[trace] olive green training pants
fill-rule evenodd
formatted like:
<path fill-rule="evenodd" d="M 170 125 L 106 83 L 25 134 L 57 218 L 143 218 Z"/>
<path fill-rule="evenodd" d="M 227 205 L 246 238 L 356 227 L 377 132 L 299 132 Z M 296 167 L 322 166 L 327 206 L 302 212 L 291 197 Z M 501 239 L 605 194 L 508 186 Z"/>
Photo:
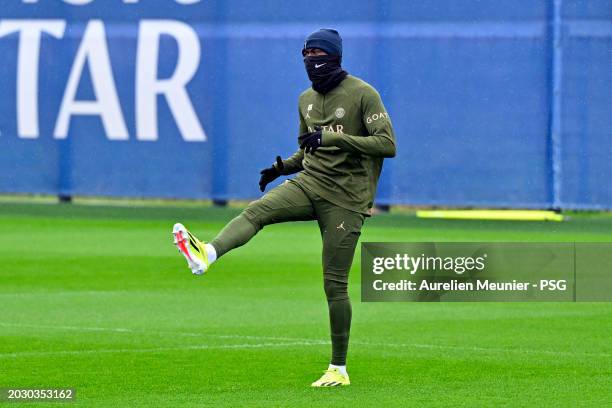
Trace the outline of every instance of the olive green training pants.
<path fill-rule="evenodd" d="M 335 365 L 345 365 L 350 329 L 352 311 L 348 293 L 348 277 L 356 246 L 364 220 L 363 214 L 345 209 L 329 202 L 315 194 L 300 187 L 296 182 L 289 180 L 265 194 L 261 199 L 252 202 L 242 213 L 227 224 L 211 243 L 214 247 L 219 257 L 231 250 L 245 244 L 266 225 L 283 222 L 317 220 L 323 241 L 322 261 L 324 281 L 324 288 L 328 303 L 331 333 L 332 349 L 331 363 Z"/>

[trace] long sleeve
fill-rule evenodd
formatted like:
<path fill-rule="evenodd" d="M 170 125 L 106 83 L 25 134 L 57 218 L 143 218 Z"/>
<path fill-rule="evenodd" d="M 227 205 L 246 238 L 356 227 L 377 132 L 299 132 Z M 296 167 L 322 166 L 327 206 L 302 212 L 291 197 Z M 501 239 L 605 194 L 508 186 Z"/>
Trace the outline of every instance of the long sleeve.
<path fill-rule="evenodd" d="M 304 157 L 304 152 L 302 149 L 298 149 L 293 155 L 288 158 L 283 160 L 283 164 L 284 168 L 282 174 L 287 175 L 293 174 L 302 170 L 303 168 L 302 161 Z"/>
<path fill-rule="evenodd" d="M 283 165 L 284 167 L 282 173 L 284 175 L 288 175 L 296 173 L 303 170 L 302 161 L 304 157 L 304 149 L 298 149 L 293 155 L 288 158 L 283 160 Z M 301 113 L 298 108 L 299 116 L 299 134 L 307 133 L 307 126 Z"/>
<path fill-rule="evenodd" d="M 396 153 L 395 137 L 391 122 L 388 114 L 377 91 L 372 88 L 367 88 L 363 93 L 361 102 L 362 108 L 363 122 L 368 132 L 367 136 L 348 135 L 343 133 L 324 130 L 322 138 L 323 146 L 335 146 L 341 149 L 353 153 L 357 153 L 377 157 L 394 157 Z"/>

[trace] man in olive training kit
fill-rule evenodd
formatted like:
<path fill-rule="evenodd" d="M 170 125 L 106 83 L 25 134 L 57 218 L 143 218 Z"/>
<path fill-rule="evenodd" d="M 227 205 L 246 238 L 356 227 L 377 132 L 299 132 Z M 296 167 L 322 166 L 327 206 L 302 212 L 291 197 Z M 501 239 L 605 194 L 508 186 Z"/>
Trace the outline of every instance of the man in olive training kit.
<path fill-rule="evenodd" d="M 228 223 L 210 243 L 201 242 L 180 223 L 175 224 L 173 230 L 174 240 L 180 251 L 184 255 L 193 274 L 201 275 L 219 258 L 233 249 L 245 244 L 266 225 L 283 222 L 317 220 L 323 243 L 322 251 L 324 288 L 328 303 L 332 346 L 331 364 L 320 379 L 312 383 L 313 387 L 350 385 L 346 362 L 352 311 L 348 293 L 348 275 L 364 218 L 370 215 L 377 184 L 384 158 L 394 157 L 396 152 L 395 138 L 391 122 L 378 93 L 372 86 L 342 69 L 342 41 L 338 31 L 330 29 L 320 29 L 306 38 L 302 52 L 306 70 L 313 85 L 299 96 L 299 149 L 288 159 L 282 160 L 279 155 L 272 166 L 261 171 L 259 186 L 263 193 L 266 185 L 282 175 L 298 174 L 249 204 L 241 214 Z"/>

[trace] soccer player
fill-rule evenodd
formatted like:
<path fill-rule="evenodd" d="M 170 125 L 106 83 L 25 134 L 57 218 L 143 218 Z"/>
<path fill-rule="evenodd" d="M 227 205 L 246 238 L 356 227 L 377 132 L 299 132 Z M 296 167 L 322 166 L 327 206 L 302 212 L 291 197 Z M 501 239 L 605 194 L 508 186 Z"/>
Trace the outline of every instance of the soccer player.
<path fill-rule="evenodd" d="M 323 243 L 322 255 L 324 286 L 329 312 L 332 348 L 331 363 L 320 379 L 312 383 L 313 387 L 349 385 L 350 381 L 346 369 L 346 361 L 352 312 L 348 292 L 348 275 L 364 218 L 370 215 L 377 184 L 384 158 L 396 156 L 395 137 L 390 119 L 378 93 L 372 86 L 342 69 L 342 41 L 338 31 L 331 29 L 321 29 L 308 36 L 302 50 L 306 71 L 313 85 L 299 96 L 299 149 L 285 161 L 279 155 L 271 167 L 262 170 L 259 185 L 263 193 L 267 184 L 283 175 L 298 174 L 249 204 L 241 214 L 228 223 L 210 243 L 201 242 L 180 223 L 175 224 L 173 229 L 174 241 L 186 259 L 193 274 L 201 275 L 218 259 L 233 249 L 245 244 L 266 225 L 283 222 L 317 220 Z"/>

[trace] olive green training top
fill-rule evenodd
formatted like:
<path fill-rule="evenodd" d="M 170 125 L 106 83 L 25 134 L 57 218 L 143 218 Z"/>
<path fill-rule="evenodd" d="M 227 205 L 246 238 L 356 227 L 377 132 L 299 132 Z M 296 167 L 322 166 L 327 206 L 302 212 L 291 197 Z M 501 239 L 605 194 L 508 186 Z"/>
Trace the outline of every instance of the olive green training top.
<path fill-rule="evenodd" d="M 378 93 L 371 85 L 356 77 L 348 75 L 336 88 L 324 95 L 309 88 L 299 96 L 299 134 L 315 131 L 315 126 L 322 127 L 322 146 L 313 154 L 300 149 L 289 158 L 283 161 L 285 175 L 300 172 L 294 179 L 302 187 L 341 207 L 368 215 L 372 206 L 384 157 L 394 157 L 396 152 L 394 133 L 390 119 Z"/>

